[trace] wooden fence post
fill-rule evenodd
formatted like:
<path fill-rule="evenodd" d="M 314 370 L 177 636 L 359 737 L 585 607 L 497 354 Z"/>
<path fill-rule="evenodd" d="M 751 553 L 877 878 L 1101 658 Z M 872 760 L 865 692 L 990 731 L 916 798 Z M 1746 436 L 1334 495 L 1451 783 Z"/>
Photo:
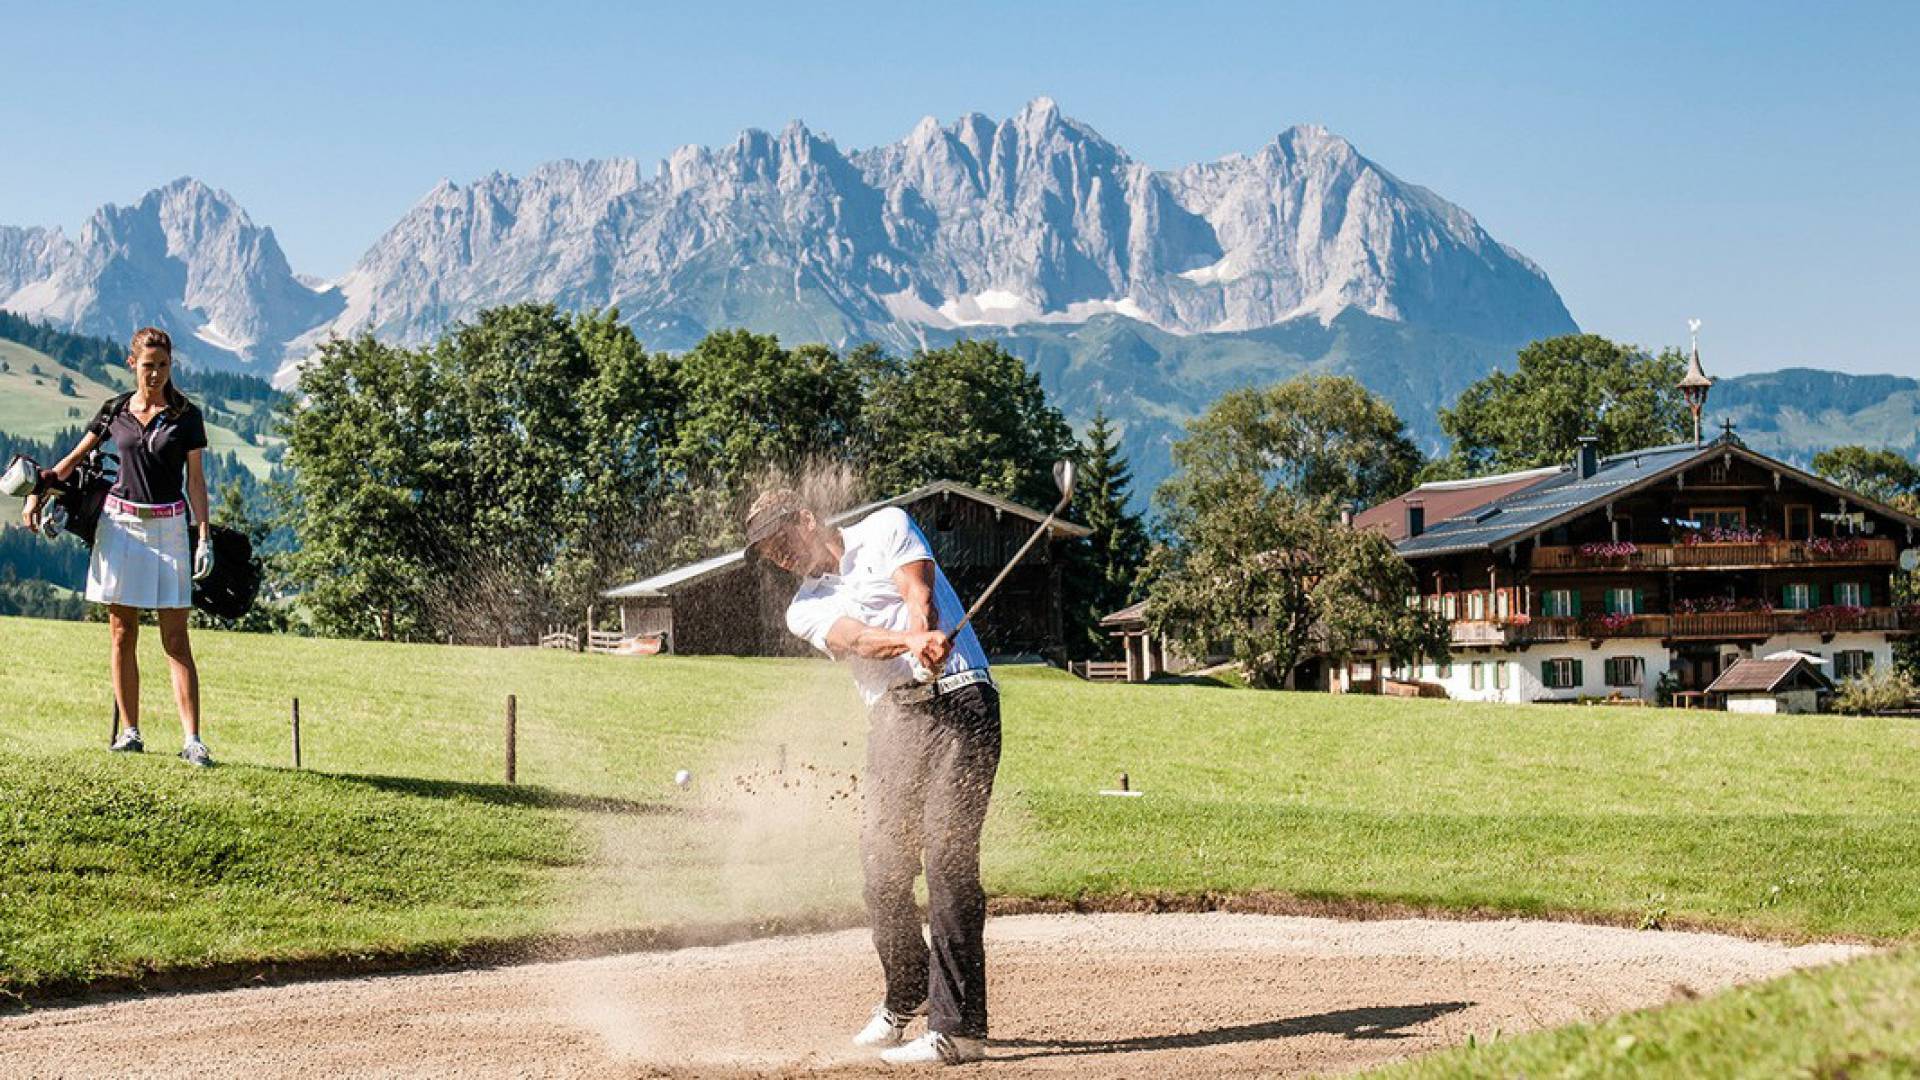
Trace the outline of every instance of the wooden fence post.
<path fill-rule="evenodd" d="M 301 728 L 301 721 L 299 699 L 296 697 L 292 699 L 291 726 L 293 765 L 296 770 L 302 769 Z"/>
<path fill-rule="evenodd" d="M 507 696 L 505 721 L 505 782 L 509 785 L 516 784 L 516 755 L 517 697 L 511 694 Z"/>

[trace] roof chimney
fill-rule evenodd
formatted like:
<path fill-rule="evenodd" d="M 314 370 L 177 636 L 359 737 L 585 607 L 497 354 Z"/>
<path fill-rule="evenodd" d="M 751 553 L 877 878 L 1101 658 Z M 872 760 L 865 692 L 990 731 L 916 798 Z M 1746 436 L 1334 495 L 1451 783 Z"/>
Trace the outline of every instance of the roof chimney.
<path fill-rule="evenodd" d="M 1591 478 L 1597 473 L 1599 465 L 1599 456 L 1597 446 L 1598 441 L 1597 437 L 1589 435 L 1577 438 L 1578 447 L 1575 464 L 1575 471 L 1579 480 L 1586 480 Z"/>
<path fill-rule="evenodd" d="M 1409 538 L 1421 536 L 1424 532 L 1425 524 L 1424 506 L 1423 500 L 1419 498 L 1409 498 L 1405 500 L 1406 530 Z"/>

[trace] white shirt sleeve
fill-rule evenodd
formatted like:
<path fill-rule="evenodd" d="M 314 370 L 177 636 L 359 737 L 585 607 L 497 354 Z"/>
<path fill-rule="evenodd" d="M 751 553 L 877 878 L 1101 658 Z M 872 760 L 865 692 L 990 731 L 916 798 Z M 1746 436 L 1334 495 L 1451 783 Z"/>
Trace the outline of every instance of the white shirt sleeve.
<path fill-rule="evenodd" d="M 891 507 L 876 512 L 873 516 L 884 527 L 878 539 L 882 556 L 878 564 L 889 576 L 901 567 L 917 562 L 932 560 L 933 555 L 924 537 L 904 509 Z"/>
<path fill-rule="evenodd" d="M 790 632 L 828 655 L 832 655 L 828 645 L 828 635 L 840 616 L 839 606 L 830 594 L 810 597 L 796 596 L 786 610 L 786 623 Z"/>

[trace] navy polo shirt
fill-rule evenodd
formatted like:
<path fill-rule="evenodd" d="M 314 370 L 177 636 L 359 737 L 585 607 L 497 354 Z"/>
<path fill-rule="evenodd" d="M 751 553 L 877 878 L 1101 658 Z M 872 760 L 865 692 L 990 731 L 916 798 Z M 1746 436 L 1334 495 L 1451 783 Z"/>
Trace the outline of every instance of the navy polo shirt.
<path fill-rule="evenodd" d="M 177 412 L 165 408 L 142 425 L 129 408 L 131 393 L 110 399 L 87 426 L 87 431 L 112 444 L 119 456 L 119 477 L 111 493 L 130 502 L 165 506 L 185 499 L 185 466 L 188 453 L 208 446 L 205 422 L 198 407 L 190 403 Z"/>

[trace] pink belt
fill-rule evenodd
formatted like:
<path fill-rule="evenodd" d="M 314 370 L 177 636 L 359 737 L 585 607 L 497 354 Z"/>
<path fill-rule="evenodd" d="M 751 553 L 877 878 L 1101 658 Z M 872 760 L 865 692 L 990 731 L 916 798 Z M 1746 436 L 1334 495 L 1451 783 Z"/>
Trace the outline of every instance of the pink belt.
<path fill-rule="evenodd" d="M 110 494 L 105 501 L 105 509 L 111 513 L 118 513 L 145 519 L 168 518 L 185 515 L 187 511 L 187 504 L 183 501 L 160 505 L 140 504 L 121 499 Z"/>

